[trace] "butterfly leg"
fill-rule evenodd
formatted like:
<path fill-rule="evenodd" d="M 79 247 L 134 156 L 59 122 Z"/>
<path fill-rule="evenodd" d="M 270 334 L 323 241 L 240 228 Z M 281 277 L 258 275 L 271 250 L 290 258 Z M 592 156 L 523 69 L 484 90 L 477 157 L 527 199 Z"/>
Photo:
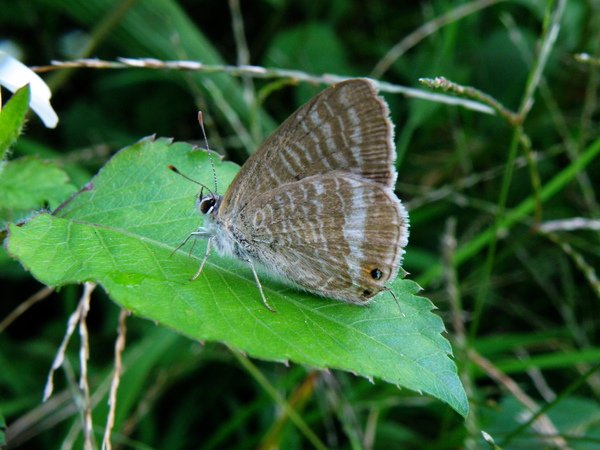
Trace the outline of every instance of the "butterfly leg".
<path fill-rule="evenodd" d="M 257 273 L 253 263 L 251 259 L 246 259 L 249 264 L 252 270 L 253 274 L 261 295 L 264 304 L 266 308 L 270 311 L 274 313 L 276 312 L 276 310 L 270 306 L 267 300 L 263 290 L 262 285 L 260 281 Z"/>
<path fill-rule="evenodd" d="M 193 237 L 193 234 L 191 234 L 182 242 L 171 252 L 170 256 L 172 256 L 188 242 L 191 237 Z"/>
<path fill-rule="evenodd" d="M 192 281 L 197 279 L 201 273 L 206 262 L 209 256 L 212 246 L 212 241 L 214 236 L 211 236 L 208 238 L 206 251 L 203 259 L 197 271 L 193 277 L 191 279 Z M 194 233 L 191 234 L 194 235 Z"/>
<path fill-rule="evenodd" d="M 212 235 L 207 232 L 204 228 L 200 228 L 196 231 L 191 233 L 187 236 L 183 242 L 182 242 L 172 251 L 170 257 L 174 254 L 180 249 L 192 238 L 196 239 L 201 238 L 205 238 L 209 237 L 209 239 Z M 196 241 L 194 240 L 192 244 L 192 247 L 190 251 L 190 256 Z"/>

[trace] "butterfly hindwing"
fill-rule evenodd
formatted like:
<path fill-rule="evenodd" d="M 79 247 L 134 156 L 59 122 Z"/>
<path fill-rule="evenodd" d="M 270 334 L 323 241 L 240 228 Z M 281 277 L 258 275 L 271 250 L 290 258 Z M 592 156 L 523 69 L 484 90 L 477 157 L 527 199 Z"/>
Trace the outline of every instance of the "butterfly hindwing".
<path fill-rule="evenodd" d="M 407 240 L 407 217 L 404 209 L 391 190 L 371 181 L 341 172 L 332 172 L 325 175 L 313 176 L 268 192 L 254 198 L 239 216 L 238 231 L 247 238 L 248 246 L 254 252 L 253 259 L 283 277 L 317 294 L 340 299 L 353 303 L 364 303 L 383 289 L 385 282 L 396 277 Z"/>

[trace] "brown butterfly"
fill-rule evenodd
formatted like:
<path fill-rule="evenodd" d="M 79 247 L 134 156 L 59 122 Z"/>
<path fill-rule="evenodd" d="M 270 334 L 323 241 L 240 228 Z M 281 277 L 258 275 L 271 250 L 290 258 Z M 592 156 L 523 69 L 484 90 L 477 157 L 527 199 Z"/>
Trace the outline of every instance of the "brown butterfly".
<path fill-rule="evenodd" d="M 256 271 L 257 265 L 299 287 L 319 295 L 355 304 L 364 304 L 386 288 L 384 284 L 397 276 L 408 237 L 408 214 L 393 191 L 396 179 L 393 128 L 386 103 L 377 93 L 373 83 L 366 79 L 350 79 L 327 88 L 291 115 L 244 164 L 224 196 L 201 192 L 197 200 L 197 209 L 204 217 L 204 225 L 188 236 L 208 238 L 206 254 L 194 278 L 198 278 L 213 245 L 222 254 L 236 257 L 250 264 L 265 305 L 270 309 Z"/>

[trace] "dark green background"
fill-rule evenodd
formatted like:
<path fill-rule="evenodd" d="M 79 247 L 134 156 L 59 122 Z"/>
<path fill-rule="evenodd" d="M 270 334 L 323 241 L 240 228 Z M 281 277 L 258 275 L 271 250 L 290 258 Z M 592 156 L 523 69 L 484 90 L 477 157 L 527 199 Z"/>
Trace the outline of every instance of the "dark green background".
<path fill-rule="evenodd" d="M 473 243 L 497 219 L 499 194 L 514 130 L 500 118 L 395 95 L 386 95 L 396 127 L 400 166 L 397 192 L 411 212 L 411 235 L 405 267 L 439 309 L 453 343 L 459 342 L 453 324 L 461 319 L 472 333 L 467 344 L 509 375 L 540 407 L 559 394 L 548 415 L 572 448 L 600 448 L 600 374 L 582 375 L 600 359 L 600 302 L 598 286 L 590 284 L 590 270 L 597 274 L 600 251 L 599 232 L 586 230 L 559 232 L 556 238 L 583 259 L 584 266 L 552 240 L 535 231 L 533 213 L 511 226 L 498 242 L 489 280 L 485 271 L 487 246 L 464 259 L 454 273 L 463 310 L 452 313 L 446 277 L 422 278 L 431 267 L 444 262 L 444 276 L 454 272 L 443 260 L 442 242 L 449 219 L 455 220 L 459 251 Z M 196 111 L 205 110 L 210 147 L 241 164 L 256 142 L 323 86 L 255 79 L 257 91 L 267 96 L 261 105 L 245 105 L 238 77 L 166 71 L 84 69 L 43 74 L 53 91 L 53 104 L 61 120 L 55 130 L 45 129 L 33 115 L 10 158 L 33 154 L 59 162 L 81 187 L 115 151 L 151 134 L 200 143 Z M 255 448 L 268 441 L 286 448 L 308 448 L 312 446 L 288 420 L 281 429 L 271 428 L 282 412 L 226 348 L 218 344 L 200 345 L 138 318 L 128 319 L 128 350 L 135 365 L 138 390 L 120 403 L 117 420 L 132 426 L 121 430 L 124 448 Z M 454 352 L 472 404 L 467 422 L 442 403 L 379 382 L 374 385 L 343 372 L 311 373 L 310 368 L 255 362 L 261 371 L 286 399 L 302 392 L 299 413 L 325 444 L 333 448 L 463 448 L 480 442 L 480 430 L 488 431 L 499 443 L 518 428 L 516 398 L 480 369 L 459 345 Z M 139 57 L 237 63 L 228 1 L 4 0 L 0 6 L 0 38 L 17 45 L 25 65 L 46 65 L 53 59 Z M 252 65 L 352 76 L 368 76 L 380 57 L 415 29 L 469 2 L 373 2 L 243 1 L 241 7 Z M 418 88 L 418 78 L 442 75 L 461 84 L 475 86 L 515 111 L 519 107 L 545 25 L 558 2 L 506 1 L 479 11 L 428 36 L 394 63 L 381 80 Z M 534 106 L 523 125 L 535 153 L 542 189 L 598 138 L 598 69 L 575 62 L 573 53 L 599 52 L 600 11 L 596 2 L 572 1 L 567 4 Z M 46 373 L 82 289 L 70 285 L 34 307 L 0 334 L 0 411 L 10 425 L 39 409 Z M 575 217 L 600 218 L 598 205 L 600 166 L 595 160 L 542 206 L 542 221 Z M 91 338 L 90 382 L 94 388 L 110 373 L 118 308 L 96 290 L 89 319 Z M 42 286 L 3 256 L 0 311 L 1 319 Z M 20 448 L 58 448 L 79 416 L 71 414 L 51 425 L 33 420 Z M 506 207 L 508 212 L 535 192 L 528 167 L 520 163 L 513 173 Z M 542 448 L 530 426 L 502 448 Z M 242 124 L 255 134 L 244 141 L 222 111 L 225 106 L 236 112 Z M 56 378 L 59 391 L 67 392 L 72 382 L 60 371 Z M 68 350 L 73 372 L 78 373 L 76 341 Z M 490 284 L 479 312 L 474 301 L 488 279 Z M 58 417 L 66 404 L 48 407 L 47 416 Z M 374 429 L 373 440 L 363 439 L 367 429 Z"/>

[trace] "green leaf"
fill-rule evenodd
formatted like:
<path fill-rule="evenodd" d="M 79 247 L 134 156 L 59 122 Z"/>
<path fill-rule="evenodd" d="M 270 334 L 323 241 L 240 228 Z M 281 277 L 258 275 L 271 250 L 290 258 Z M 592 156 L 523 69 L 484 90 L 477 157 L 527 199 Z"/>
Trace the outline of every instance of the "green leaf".
<path fill-rule="evenodd" d="M 17 139 L 22 129 L 29 106 L 30 94 L 30 90 L 28 84 L 17 91 L 0 111 L 0 160 L 4 160 L 5 156 L 9 149 Z"/>
<path fill-rule="evenodd" d="M 34 157 L 24 157 L 6 163 L 3 170 L 0 174 L 0 226 L 4 227 L 7 221 L 20 221 L 34 210 L 42 207 L 47 204 L 50 208 L 54 208 L 75 192 L 76 188 L 70 183 L 68 175 L 53 163 L 42 161 Z"/>
<path fill-rule="evenodd" d="M 315 367 L 344 369 L 369 378 L 378 378 L 414 390 L 428 393 L 446 402 L 462 415 L 467 414 L 467 400 L 450 356 L 452 347 L 440 334 L 445 330 L 441 319 L 431 312 L 433 305 L 426 299 L 416 295 L 420 288 L 413 281 L 401 280 L 392 285 L 401 309 L 390 295 L 382 295 L 369 307 L 359 307 L 313 296 L 262 276 L 262 283 L 269 301 L 278 313 L 269 312 L 263 304 L 251 271 L 244 263 L 212 254 L 198 281 L 189 281 L 203 256 L 206 243 L 200 240 L 192 257 L 186 249 L 171 253 L 202 221 L 193 208 L 198 187 L 167 169 L 170 164 L 211 187 L 213 174 L 206 151 L 192 149 L 189 145 L 161 139 L 142 141 L 118 153 L 82 191 L 53 215 L 41 214 L 23 226 L 10 226 L 8 250 L 42 282 L 53 286 L 92 280 L 99 282 L 117 303 L 139 315 L 161 323 L 195 339 L 220 341 L 258 358 L 277 361 L 290 360 Z M 235 164 L 215 161 L 220 193 L 224 191 L 239 169 Z"/>

